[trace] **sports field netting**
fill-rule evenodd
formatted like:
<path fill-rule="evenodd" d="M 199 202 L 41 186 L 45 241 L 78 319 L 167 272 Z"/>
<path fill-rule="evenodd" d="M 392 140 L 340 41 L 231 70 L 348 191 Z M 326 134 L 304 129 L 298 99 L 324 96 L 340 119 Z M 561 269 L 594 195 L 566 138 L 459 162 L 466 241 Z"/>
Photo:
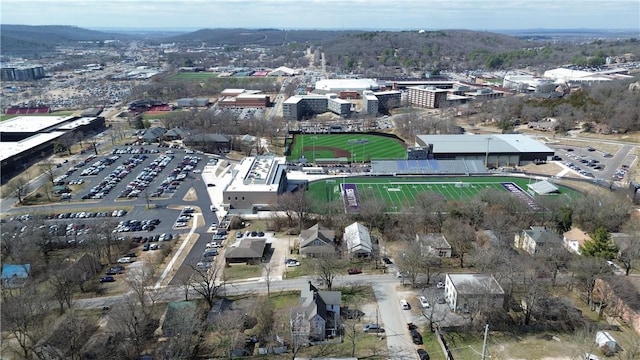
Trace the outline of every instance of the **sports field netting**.
<path fill-rule="evenodd" d="M 483 160 L 466 160 L 460 159 L 438 160 L 434 159 L 414 160 L 405 159 L 403 160 L 371 160 L 371 173 L 379 175 L 433 175 L 437 174 L 450 175 L 487 173 Z"/>
<path fill-rule="evenodd" d="M 310 183 L 308 189 L 309 195 L 320 203 L 345 199 L 346 189 L 356 189 L 349 191 L 348 211 L 353 212 L 368 198 L 382 199 L 386 204 L 388 212 L 396 212 L 413 205 L 419 193 L 424 192 L 432 192 L 440 194 L 448 201 L 463 201 L 473 198 L 482 191 L 489 189 L 500 191 L 507 191 L 513 194 L 515 199 L 525 202 L 533 212 L 541 209 L 532 195 L 527 192 L 527 185 L 533 181 L 525 178 L 509 177 L 372 177 L 354 177 L 352 178 L 340 178 L 320 180 Z M 551 196 L 576 196 L 577 192 L 560 186 L 560 194 Z"/>

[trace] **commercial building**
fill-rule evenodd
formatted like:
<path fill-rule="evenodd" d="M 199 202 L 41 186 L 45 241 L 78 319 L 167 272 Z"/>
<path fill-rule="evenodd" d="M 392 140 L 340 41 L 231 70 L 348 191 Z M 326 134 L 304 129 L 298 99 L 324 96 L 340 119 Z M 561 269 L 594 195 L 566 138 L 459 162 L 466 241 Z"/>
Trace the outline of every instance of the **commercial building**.
<path fill-rule="evenodd" d="M 104 117 L 45 116 L 19 116 L 0 123 L 0 151 L 1 171 L 3 178 L 11 174 L 15 171 L 22 170 L 31 163 L 49 155 L 53 153 L 55 143 L 60 141 L 63 137 L 81 133 L 86 135 L 104 129 L 105 123 Z"/>
<path fill-rule="evenodd" d="M 276 202 L 278 196 L 287 190 L 286 161 L 286 157 L 262 156 L 246 157 L 231 170 L 233 179 L 223 191 L 223 206 L 229 209 L 257 210 L 269 210 Z"/>
<path fill-rule="evenodd" d="M 315 92 L 324 94 L 329 93 L 337 93 L 345 91 L 352 91 L 362 93 L 367 90 L 376 91 L 380 89 L 379 83 L 372 79 L 325 79 L 315 82 Z"/>
<path fill-rule="evenodd" d="M 519 134 L 493 134 L 479 135 L 459 134 L 457 135 L 416 135 L 416 146 L 430 149 L 429 158 L 441 160 L 450 159 L 475 160 L 482 160 L 487 167 L 491 168 L 515 166 L 550 160 L 553 156 L 555 151 L 530 137 Z"/>
<path fill-rule="evenodd" d="M 31 81 L 40 79 L 46 76 L 43 66 L 39 65 L 35 65 L 33 66 L 12 66 L 2 67 L 0 70 L 0 80 L 5 81 Z"/>
<path fill-rule="evenodd" d="M 270 96 L 265 94 L 262 94 L 258 91 L 239 89 L 224 89 L 221 94 L 222 96 L 218 103 L 218 106 L 223 107 L 253 108 L 262 107 L 267 107 L 271 105 Z"/>

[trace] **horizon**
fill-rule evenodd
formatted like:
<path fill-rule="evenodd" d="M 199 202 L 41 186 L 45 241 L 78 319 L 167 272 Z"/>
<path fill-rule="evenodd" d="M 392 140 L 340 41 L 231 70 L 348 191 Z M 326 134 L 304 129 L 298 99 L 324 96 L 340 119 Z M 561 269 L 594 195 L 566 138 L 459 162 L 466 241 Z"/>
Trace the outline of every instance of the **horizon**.
<path fill-rule="evenodd" d="M 0 24 L 47 25 L 59 24 L 90 29 L 173 30 L 227 29 L 232 28 L 302 30 L 372 30 L 391 31 L 414 30 L 442 30 L 505 31 L 555 29 L 588 29 L 601 30 L 620 29 L 640 32 L 638 21 L 640 2 L 633 0 L 611 0 L 604 2 L 597 0 L 573 0 L 565 3 L 552 0 L 485 0 L 481 2 L 472 0 L 398 0 L 394 2 L 383 0 L 193 0 L 186 1 L 162 0 L 151 2 L 143 0 L 65 0 L 63 9 L 61 1 L 38 0 L 3 0 L 0 15 Z"/>

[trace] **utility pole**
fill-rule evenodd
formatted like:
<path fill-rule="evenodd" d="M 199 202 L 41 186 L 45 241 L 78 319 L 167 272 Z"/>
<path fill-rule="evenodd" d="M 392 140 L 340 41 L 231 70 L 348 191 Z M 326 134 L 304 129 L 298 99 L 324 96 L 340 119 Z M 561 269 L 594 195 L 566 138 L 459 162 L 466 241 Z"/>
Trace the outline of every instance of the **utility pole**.
<path fill-rule="evenodd" d="M 487 341 L 489 326 L 487 323 L 485 326 L 484 338 L 483 342 L 482 357 L 481 359 L 484 360 L 486 359 L 486 349 Z"/>

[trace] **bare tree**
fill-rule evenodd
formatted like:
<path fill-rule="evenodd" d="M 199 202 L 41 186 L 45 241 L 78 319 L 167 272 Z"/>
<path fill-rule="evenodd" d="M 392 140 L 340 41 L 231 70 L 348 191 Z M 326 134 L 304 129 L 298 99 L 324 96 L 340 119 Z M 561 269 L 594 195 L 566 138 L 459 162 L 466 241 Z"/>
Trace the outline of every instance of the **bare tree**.
<path fill-rule="evenodd" d="M 595 310 L 594 295 L 594 291 L 597 278 L 603 275 L 611 273 L 611 268 L 603 259 L 594 257 L 579 257 L 571 264 L 571 268 L 579 289 L 585 292 L 587 304 L 590 306 L 591 310 Z"/>
<path fill-rule="evenodd" d="M 26 359 L 30 359 L 36 345 L 46 332 L 46 323 L 45 318 L 49 312 L 48 301 L 39 293 L 34 289 L 30 288 L 17 292 L 10 293 L 6 292 L 2 295 L 9 295 L 3 298 L 1 310 L 2 314 L 2 330 L 12 337 L 18 345 L 19 349 L 13 349 L 19 357 Z"/>
<path fill-rule="evenodd" d="M 355 358 L 356 349 L 356 345 L 365 334 L 362 330 L 360 323 L 355 319 L 347 319 L 342 322 L 343 326 L 345 339 L 349 345 L 351 354 L 350 356 Z"/>
<path fill-rule="evenodd" d="M 59 305 L 59 313 L 62 315 L 65 311 L 65 306 L 69 309 L 71 309 L 72 303 L 72 298 L 75 287 L 76 282 L 72 279 L 71 274 L 67 271 L 62 271 L 50 278 L 50 283 L 52 287 L 52 294 L 54 298 L 55 298 Z"/>
<path fill-rule="evenodd" d="M 41 173 L 45 174 L 45 175 L 47 179 L 49 183 L 50 182 L 52 186 L 55 185 L 54 179 L 58 176 L 59 172 L 59 168 L 58 168 L 56 163 L 52 161 L 48 160 L 40 163 L 38 167 L 40 168 Z"/>
<path fill-rule="evenodd" d="M 272 275 L 274 269 L 270 262 L 268 262 L 262 264 L 262 270 L 263 278 L 267 287 L 267 297 L 270 297 L 270 288 L 272 280 L 273 280 Z"/>
<path fill-rule="evenodd" d="M 142 311 L 147 311 L 148 307 L 146 306 L 147 298 L 151 298 L 149 293 L 148 286 L 153 276 L 154 270 L 153 266 L 146 262 L 142 262 L 139 266 L 131 267 L 128 272 L 127 283 L 133 292 L 136 299 L 142 307 Z"/>
<path fill-rule="evenodd" d="M 296 191 L 291 193 L 286 193 L 278 196 L 276 207 L 280 210 L 285 212 L 290 222 L 290 226 L 294 224 L 294 220 L 297 220 L 298 233 L 302 230 L 303 225 L 311 208 L 312 203 L 303 188 Z"/>
<path fill-rule="evenodd" d="M 453 219 L 449 219 L 444 223 L 443 232 L 447 240 L 451 246 L 454 253 L 459 259 L 460 267 L 464 268 L 464 257 L 473 247 L 473 243 L 475 239 L 475 232 L 473 227 L 466 223 Z"/>
<path fill-rule="evenodd" d="M 191 287 L 204 299 L 207 304 L 209 309 L 213 308 L 214 305 L 219 293 L 225 284 L 217 280 L 220 270 L 220 266 L 216 264 L 209 268 L 200 268 L 192 265 L 190 266 L 193 271 Z"/>
<path fill-rule="evenodd" d="M 111 315 L 115 322 L 117 330 L 115 333 L 115 340 L 119 347 L 121 358 L 124 357 L 132 359 L 138 357 L 142 352 L 150 320 L 147 313 L 137 299 L 133 296 L 127 296 L 117 307 L 111 310 Z"/>
<path fill-rule="evenodd" d="M 342 264 L 341 260 L 334 257 L 325 257 L 321 258 L 313 259 L 313 264 L 315 272 L 319 279 L 323 281 L 327 288 L 327 290 L 331 291 L 335 279 L 338 275 Z"/>
<path fill-rule="evenodd" d="M 22 203 L 24 198 L 30 191 L 29 180 L 24 176 L 19 176 L 7 182 L 6 188 L 6 192 L 5 197 L 11 196 L 15 196 L 17 198 L 19 203 Z"/>

